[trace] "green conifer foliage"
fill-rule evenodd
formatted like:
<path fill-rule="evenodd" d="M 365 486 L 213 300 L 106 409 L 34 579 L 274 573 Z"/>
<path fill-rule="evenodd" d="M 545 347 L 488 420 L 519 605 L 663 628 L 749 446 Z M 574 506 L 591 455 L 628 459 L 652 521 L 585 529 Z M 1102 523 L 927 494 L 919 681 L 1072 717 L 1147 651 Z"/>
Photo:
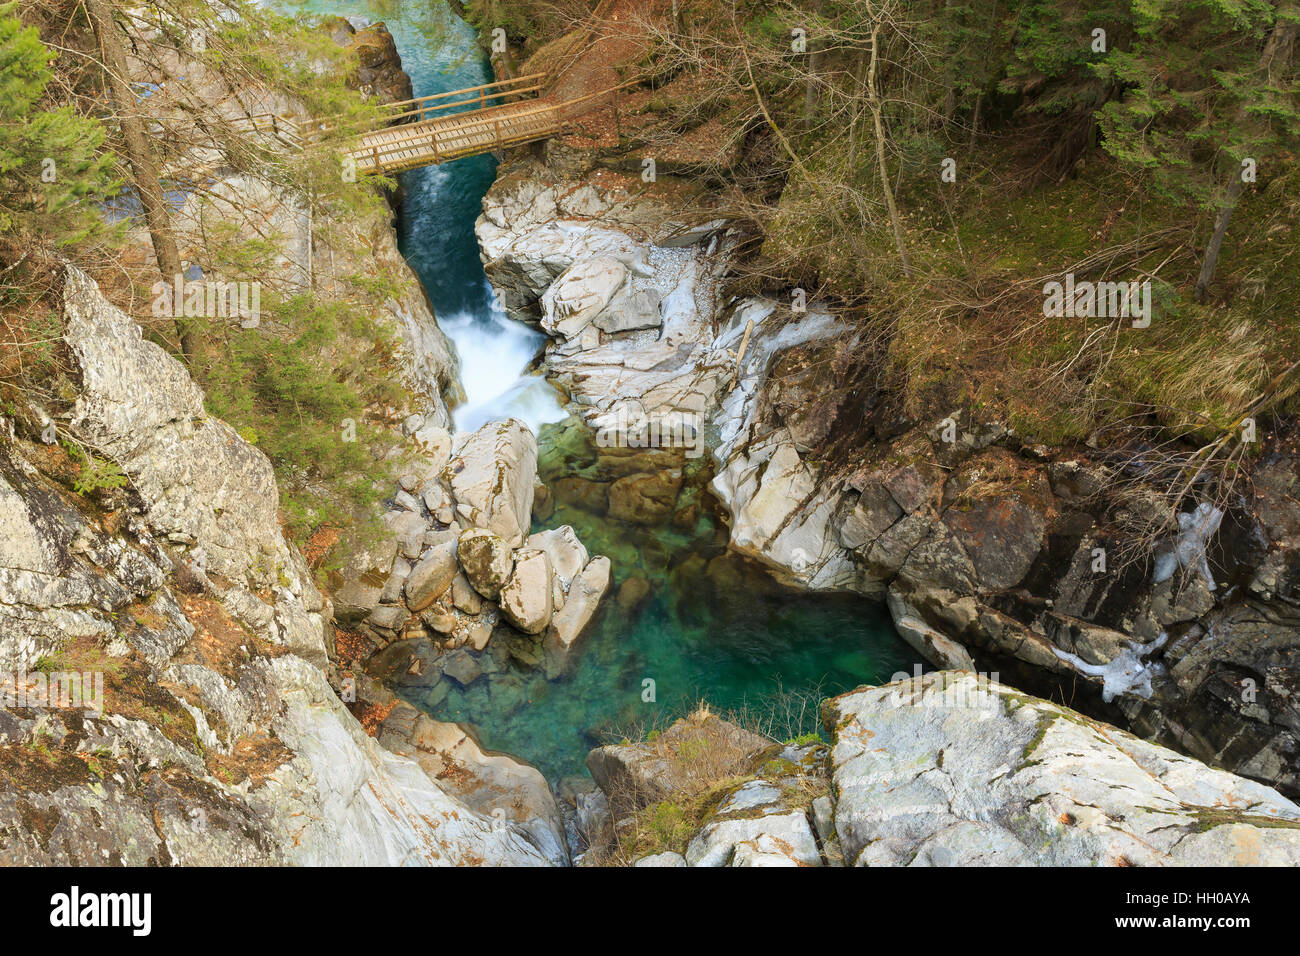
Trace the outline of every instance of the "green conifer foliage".
<path fill-rule="evenodd" d="M 42 104 L 51 75 L 48 65 L 51 55 L 34 28 L 24 26 L 16 15 L 16 2 L 0 3 L 0 183 L 0 261 L 12 260 L 35 242 L 47 241 L 62 247 L 78 243 L 101 226 L 94 202 L 113 190 L 112 155 L 101 150 L 105 133 L 98 121 L 80 115 L 68 105 L 46 110 Z"/>

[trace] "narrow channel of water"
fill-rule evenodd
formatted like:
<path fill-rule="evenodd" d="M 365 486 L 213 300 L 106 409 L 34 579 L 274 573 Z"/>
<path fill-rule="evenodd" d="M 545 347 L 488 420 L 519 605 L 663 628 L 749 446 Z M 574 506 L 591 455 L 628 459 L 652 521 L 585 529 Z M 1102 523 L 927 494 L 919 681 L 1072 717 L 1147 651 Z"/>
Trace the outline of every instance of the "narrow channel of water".
<path fill-rule="evenodd" d="M 487 677 L 462 690 L 445 678 L 431 690 L 402 689 L 403 694 L 437 718 L 473 723 L 486 746 L 518 755 L 540 767 L 551 780 L 584 772 L 585 753 L 610 733 L 632 735 L 668 722 L 704 699 L 716 710 L 745 709 L 784 737 L 817 730 L 816 698 L 888 679 L 893 672 L 910 669 L 914 654 L 900 641 L 881 605 L 854 596 L 799 593 L 776 585 L 764 571 L 726 551 L 726 530 L 714 515 L 706 491 L 705 458 L 692 465 L 675 520 L 655 528 L 627 524 L 585 507 L 582 496 L 560 496 L 556 512 L 536 528 L 571 524 L 592 553 L 610 555 L 615 582 L 568 678 L 548 682 L 539 672 L 520 670 L 500 652 L 481 655 Z M 402 252 L 424 283 L 440 323 L 457 344 L 469 401 L 455 412 L 457 428 L 470 430 L 489 420 L 515 416 L 538 430 L 542 477 L 552 488 L 559 477 L 598 482 L 601 471 L 589 433 L 564 415 L 554 391 L 540 376 L 522 374 L 541 344 L 541 334 L 495 310 L 472 228 L 497 165 L 488 155 L 403 174 L 404 199 L 399 229 Z M 385 20 L 419 96 L 473 86 L 492 79 L 472 30 L 436 0 L 373 0 L 351 3 L 321 1 L 316 9 Z"/>

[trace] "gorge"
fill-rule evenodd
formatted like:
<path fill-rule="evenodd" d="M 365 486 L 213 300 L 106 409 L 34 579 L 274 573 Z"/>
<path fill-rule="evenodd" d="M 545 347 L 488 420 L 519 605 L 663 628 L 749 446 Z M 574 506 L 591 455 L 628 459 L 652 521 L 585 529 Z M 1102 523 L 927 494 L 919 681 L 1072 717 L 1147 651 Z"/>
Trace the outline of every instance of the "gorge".
<path fill-rule="evenodd" d="M 513 753 L 544 769 L 553 783 L 565 776 L 585 776 L 586 752 L 616 730 L 667 725 L 705 699 L 717 708 L 762 707 L 774 694 L 819 690 L 824 697 L 911 668 L 911 657 L 880 608 L 847 595 L 809 596 L 781 586 L 748 561 L 728 556 L 717 510 L 708 500 L 706 462 L 695 464 L 695 496 L 658 521 L 631 514 L 632 521 L 581 507 L 588 491 L 557 500 L 554 511 L 533 528 L 572 526 L 591 552 L 612 557 L 613 589 L 645 590 L 635 606 L 616 601 L 596 618 L 584 640 L 585 651 L 562 682 L 507 671 L 463 688 L 447 681 L 407 696 L 437 719 L 473 722 L 485 745 Z M 489 154 L 402 174 L 398 217 L 399 246 L 426 288 L 439 323 L 456 345 L 467 399 L 452 412 L 458 431 L 473 431 L 487 421 L 515 417 L 538 435 L 540 475 L 546 486 L 619 467 L 602 461 L 596 437 L 578 415 L 566 414 L 540 372 L 525 373 L 544 336 L 498 309 L 483 269 L 473 226 L 495 176 L 496 162 Z M 390 16 L 386 21 L 418 97 L 491 81 L 473 31 L 451 16 L 425 31 Z M 817 730 L 815 707 L 810 707 L 802 727 L 787 728 L 790 737 Z M 647 464 L 650 469 L 687 465 L 668 451 L 664 465 Z M 643 701 L 646 679 L 653 681 L 654 700 Z"/>
<path fill-rule="evenodd" d="M 1018 53 L 971 105 L 961 84 L 909 115 L 906 83 L 883 113 L 854 1 L 817 14 L 839 47 L 786 52 L 788 6 L 690 5 L 623 0 L 574 5 L 311 0 L 212 12 L 202 46 L 180 12 L 65 18 L 76 53 L 42 47 L 69 90 L 100 89 L 86 71 L 110 26 L 127 38 L 125 64 L 157 151 L 154 203 L 139 152 L 121 165 L 141 187 L 87 189 L 109 235 L 53 248 L 0 231 L 6 326 L 18 342 L 0 368 L 0 671 L 42 687 L 69 672 L 103 677 L 95 707 L 7 698 L 0 707 L 0 860 L 20 864 L 645 866 L 1286 865 L 1300 863 L 1300 442 L 1291 317 L 1270 311 L 1286 281 L 1242 241 L 1230 291 L 1197 312 L 1191 236 L 1136 201 L 1091 202 L 1140 178 L 1085 134 L 1065 170 L 1013 187 L 994 175 L 1043 87 L 1020 78 Z M 490 84 L 496 71 L 540 77 L 538 103 L 601 94 L 550 137 L 373 181 L 342 163 L 354 127 L 391 129 L 392 104 Z M 258 282 L 260 321 L 147 307 L 171 244 L 188 280 Z M 1105 275 L 1145 276 L 1141 315 L 1047 314 L 1040 294 L 1054 280 L 1118 289 Z M 1270 243 L 1266 262 L 1288 263 L 1291 207 L 1277 192 L 1248 198 L 1235 226 Z M 969 192 L 929 194 L 940 138 L 990 158 Z M 1123 135 L 1116 106 L 1095 121 L 1109 144 Z M 22 9 L 38 40 L 64 22 Z M 915 72 L 912 37 L 887 51 Z M 487 57 L 497 18 L 508 43 Z"/>

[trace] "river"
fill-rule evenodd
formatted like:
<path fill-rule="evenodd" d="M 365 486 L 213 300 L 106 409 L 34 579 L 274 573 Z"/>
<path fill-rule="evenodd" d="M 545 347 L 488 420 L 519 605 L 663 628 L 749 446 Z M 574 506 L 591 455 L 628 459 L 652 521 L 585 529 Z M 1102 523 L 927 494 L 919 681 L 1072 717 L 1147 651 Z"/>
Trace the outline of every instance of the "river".
<path fill-rule="evenodd" d="M 717 711 L 736 712 L 780 737 L 817 732 L 817 698 L 885 680 L 916 658 L 900 640 L 881 604 L 852 595 L 803 593 L 777 586 L 763 570 L 726 550 L 727 532 L 708 504 L 706 457 L 693 464 L 686 484 L 701 506 L 693 525 L 649 528 L 625 524 L 563 502 L 540 528 L 571 524 L 592 553 L 611 556 L 614 582 L 570 675 L 555 682 L 510 664 L 463 690 L 444 678 L 431 692 L 406 697 L 438 719 L 471 723 L 485 745 L 532 761 L 552 780 L 583 774 L 586 751 L 611 737 L 634 737 L 666 724 L 704 699 Z M 513 415 L 538 432 L 542 476 L 548 483 L 588 463 L 593 450 L 585 429 L 566 417 L 560 397 L 541 375 L 527 371 L 543 340 L 541 334 L 497 311 L 479 257 L 473 226 L 497 167 L 492 156 L 479 156 L 403 174 L 399 232 L 401 250 L 423 282 L 440 323 L 457 345 L 468 401 L 453 412 L 460 431 Z M 417 97 L 490 82 L 491 68 L 477 48 L 475 31 L 435 0 L 312 3 L 313 8 L 384 21 L 392 33 Z M 633 577 L 649 597 L 635 606 L 614 599 L 615 589 Z"/>

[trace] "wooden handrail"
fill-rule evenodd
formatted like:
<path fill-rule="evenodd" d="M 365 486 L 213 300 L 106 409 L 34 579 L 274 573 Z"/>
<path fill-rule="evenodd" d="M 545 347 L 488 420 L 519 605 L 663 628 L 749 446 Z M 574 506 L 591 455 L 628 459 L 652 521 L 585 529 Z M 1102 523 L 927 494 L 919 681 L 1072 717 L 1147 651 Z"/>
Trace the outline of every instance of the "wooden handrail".
<path fill-rule="evenodd" d="M 451 109 L 455 107 L 484 102 L 478 95 L 466 99 L 432 105 L 417 106 L 393 115 L 383 117 L 383 120 L 389 122 L 410 115 L 421 115 L 436 111 Z M 520 94 L 538 91 L 542 88 L 542 84 L 534 84 L 511 92 Z M 480 109 L 492 107 L 480 106 Z"/>
<path fill-rule="evenodd" d="M 439 134 L 443 133 L 455 138 L 468 138 L 480 133 L 487 133 L 503 147 L 521 138 L 500 131 L 504 116 L 492 119 L 477 119 L 473 122 L 447 128 L 421 128 L 419 132 L 384 141 L 361 145 L 349 154 L 359 158 L 381 157 L 429 144 L 437 155 L 440 151 L 437 143 Z M 550 129 L 559 130 L 561 122 L 557 107 L 552 104 L 538 109 L 533 109 L 514 115 L 510 119 L 524 118 L 547 112 L 555 113 Z M 535 129 L 524 134 L 523 138 L 537 138 Z M 540 135 L 553 135 L 548 131 Z"/>
<path fill-rule="evenodd" d="M 547 74 L 539 72 L 525 75 L 506 80 L 495 81 L 487 84 L 440 93 L 387 104 L 384 106 L 389 107 L 402 106 L 439 99 L 461 94 L 475 92 L 499 86 L 504 86 L 542 78 Z"/>
<path fill-rule="evenodd" d="M 524 118 L 552 110 L 557 114 L 574 105 L 609 95 L 637 82 L 629 81 L 615 86 L 558 103 L 541 103 L 527 109 L 517 109 L 516 104 L 508 104 L 477 111 L 458 113 L 428 121 L 432 124 L 441 124 L 460 118 L 459 129 L 472 129 L 477 126 L 484 127 L 499 119 L 501 113 L 510 113 L 510 118 Z M 404 148 L 404 144 L 415 142 L 427 138 L 430 132 L 437 133 L 437 128 L 422 124 L 415 124 L 397 138 L 384 140 L 385 152 L 390 152 L 389 147 Z M 355 152 L 368 152 L 368 147 L 360 146 Z M 456 126 L 442 127 L 447 131 L 455 130 Z"/>
<path fill-rule="evenodd" d="M 451 91 L 384 104 L 380 108 L 384 110 L 398 110 L 379 117 L 374 121 L 375 125 L 390 123 L 407 117 L 482 101 L 486 97 L 511 96 L 541 90 L 541 83 L 536 83 L 526 86 L 519 85 L 544 78 L 547 74 L 538 72 L 518 77 Z M 337 121 L 342 114 L 321 119 L 317 128 L 320 132 L 329 132 L 338 128 Z M 469 93 L 481 94 L 455 103 L 430 106 L 432 102 Z M 410 107 L 404 110 L 400 107 Z"/>
<path fill-rule="evenodd" d="M 381 156 L 402 151 L 429 142 L 437 153 L 437 139 L 440 132 L 452 135 L 461 134 L 465 136 L 471 136 L 479 132 L 489 132 L 494 134 L 494 138 L 503 142 L 510 142 L 512 137 L 499 135 L 501 118 L 490 120 L 484 119 L 454 127 L 440 130 L 436 128 L 421 128 L 418 132 L 395 139 L 360 146 L 348 153 L 358 158 L 374 155 L 376 152 Z M 517 114 L 518 117 L 532 116 L 539 112 L 552 111 L 557 113 L 555 126 L 558 130 L 560 123 L 557 107 L 548 106 L 538 110 L 531 110 L 527 113 Z"/>
<path fill-rule="evenodd" d="M 441 104 L 418 106 L 396 113 L 383 115 L 358 127 L 356 131 L 363 133 L 386 125 L 397 124 L 402 120 L 418 116 L 423 118 L 437 111 L 450 110 L 457 107 L 481 103 L 477 96 L 465 99 Z M 542 89 L 541 84 L 534 84 L 510 92 L 520 94 L 537 92 Z M 330 132 L 338 128 L 337 125 L 326 123 L 320 127 L 320 132 Z M 497 106 L 480 107 L 482 109 L 492 109 L 511 104 L 501 104 Z"/>

